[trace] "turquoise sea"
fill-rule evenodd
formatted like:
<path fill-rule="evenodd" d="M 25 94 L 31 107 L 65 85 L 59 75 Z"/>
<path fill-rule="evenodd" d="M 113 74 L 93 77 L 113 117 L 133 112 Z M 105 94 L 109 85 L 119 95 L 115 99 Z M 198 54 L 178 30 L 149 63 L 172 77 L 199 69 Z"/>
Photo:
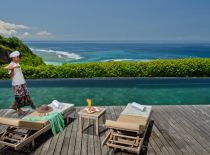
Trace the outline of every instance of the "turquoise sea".
<path fill-rule="evenodd" d="M 118 61 L 149 61 L 157 59 L 167 59 L 190 58 L 203 58 L 210 57 L 210 43 L 133 43 L 111 42 L 94 42 L 60 41 L 35 41 L 31 42 L 24 42 L 29 46 L 33 52 L 43 58 L 44 61 L 48 64 L 53 64 L 74 63 L 95 62 Z"/>

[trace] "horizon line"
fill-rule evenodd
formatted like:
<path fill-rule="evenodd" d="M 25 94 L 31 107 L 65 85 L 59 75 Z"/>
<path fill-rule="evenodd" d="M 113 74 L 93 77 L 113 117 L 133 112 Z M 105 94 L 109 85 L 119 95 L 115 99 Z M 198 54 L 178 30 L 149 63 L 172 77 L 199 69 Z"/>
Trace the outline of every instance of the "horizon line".
<path fill-rule="evenodd" d="M 24 42 L 76 42 L 93 43 L 97 42 L 110 43 L 210 43 L 210 40 L 21 40 Z"/>

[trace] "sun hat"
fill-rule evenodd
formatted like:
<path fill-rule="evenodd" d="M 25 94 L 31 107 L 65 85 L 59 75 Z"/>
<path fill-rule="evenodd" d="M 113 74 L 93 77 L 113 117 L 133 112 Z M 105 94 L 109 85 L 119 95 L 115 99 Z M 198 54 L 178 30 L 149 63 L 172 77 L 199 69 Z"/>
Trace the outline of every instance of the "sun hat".
<path fill-rule="evenodd" d="M 37 112 L 42 113 L 47 113 L 53 111 L 53 108 L 45 104 L 43 105 L 35 110 L 37 110 Z"/>
<path fill-rule="evenodd" d="M 14 52 L 10 53 L 9 57 L 11 58 L 16 57 L 20 55 L 20 52 L 18 51 L 12 51 Z"/>

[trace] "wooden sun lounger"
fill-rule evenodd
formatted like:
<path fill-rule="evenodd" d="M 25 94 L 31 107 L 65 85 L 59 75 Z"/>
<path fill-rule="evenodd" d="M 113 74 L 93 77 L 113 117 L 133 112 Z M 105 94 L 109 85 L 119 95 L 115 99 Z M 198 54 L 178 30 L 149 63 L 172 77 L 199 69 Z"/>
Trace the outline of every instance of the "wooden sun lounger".
<path fill-rule="evenodd" d="M 143 112 L 133 108 L 129 103 L 127 106 L 116 121 L 106 120 L 105 126 L 109 129 L 108 135 L 107 135 L 102 143 L 103 147 L 104 145 L 110 148 L 123 150 L 134 153 L 139 154 L 143 144 L 148 128 L 149 125 L 151 125 L 150 120 L 151 115 L 152 111 L 152 107 L 150 106 L 146 106 L 146 110 Z"/>
<path fill-rule="evenodd" d="M 32 145 L 32 149 L 35 145 L 35 141 L 34 143 L 35 138 L 36 138 L 47 131 L 51 129 L 51 127 L 48 121 L 45 121 L 33 122 L 22 120 L 24 119 L 8 118 L 0 117 L 0 124 L 4 125 L 8 125 L 7 129 L 1 133 L 0 134 L 0 143 L 1 145 L 10 147 L 16 149 L 14 150 L 18 150 L 20 149 L 24 146 L 28 144 L 30 144 Z M 59 110 L 62 114 L 64 119 L 68 117 L 69 114 L 73 111 L 74 107 L 74 105 L 72 104 L 67 104 L 63 103 L 64 105 L 64 107 L 60 110 Z M 39 116 L 39 113 L 35 111 L 35 112 L 32 113 L 27 116 Z M 59 111 L 54 108 L 53 112 L 54 111 Z"/>

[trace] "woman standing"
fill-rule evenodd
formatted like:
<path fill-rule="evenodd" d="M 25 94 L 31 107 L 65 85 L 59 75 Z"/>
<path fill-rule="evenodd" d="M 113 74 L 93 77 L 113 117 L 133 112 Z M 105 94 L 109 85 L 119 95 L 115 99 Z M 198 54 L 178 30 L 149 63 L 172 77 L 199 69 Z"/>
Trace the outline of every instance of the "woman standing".
<path fill-rule="evenodd" d="M 28 90 L 26 84 L 26 82 L 23 75 L 21 68 L 19 64 L 20 58 L 19 59 L 20 54 L 21 53 L 17 51 L 13 51 L 9 56 L 12 60 L 10 64 L 4 69 L 8 69 L 10 76 L 12 80 L 12 86 L 14 91 L 15 99 L 15 103 L 10 107 L 13 109 L 17 110 L 17 113 L 20 114 L 24 115 L 25 113 L 21 108 L 25 106 L 29 106 L 30 105 L 32 109 L 35 109 L 35 107 L 31 99 L 30 98 Z"/>

